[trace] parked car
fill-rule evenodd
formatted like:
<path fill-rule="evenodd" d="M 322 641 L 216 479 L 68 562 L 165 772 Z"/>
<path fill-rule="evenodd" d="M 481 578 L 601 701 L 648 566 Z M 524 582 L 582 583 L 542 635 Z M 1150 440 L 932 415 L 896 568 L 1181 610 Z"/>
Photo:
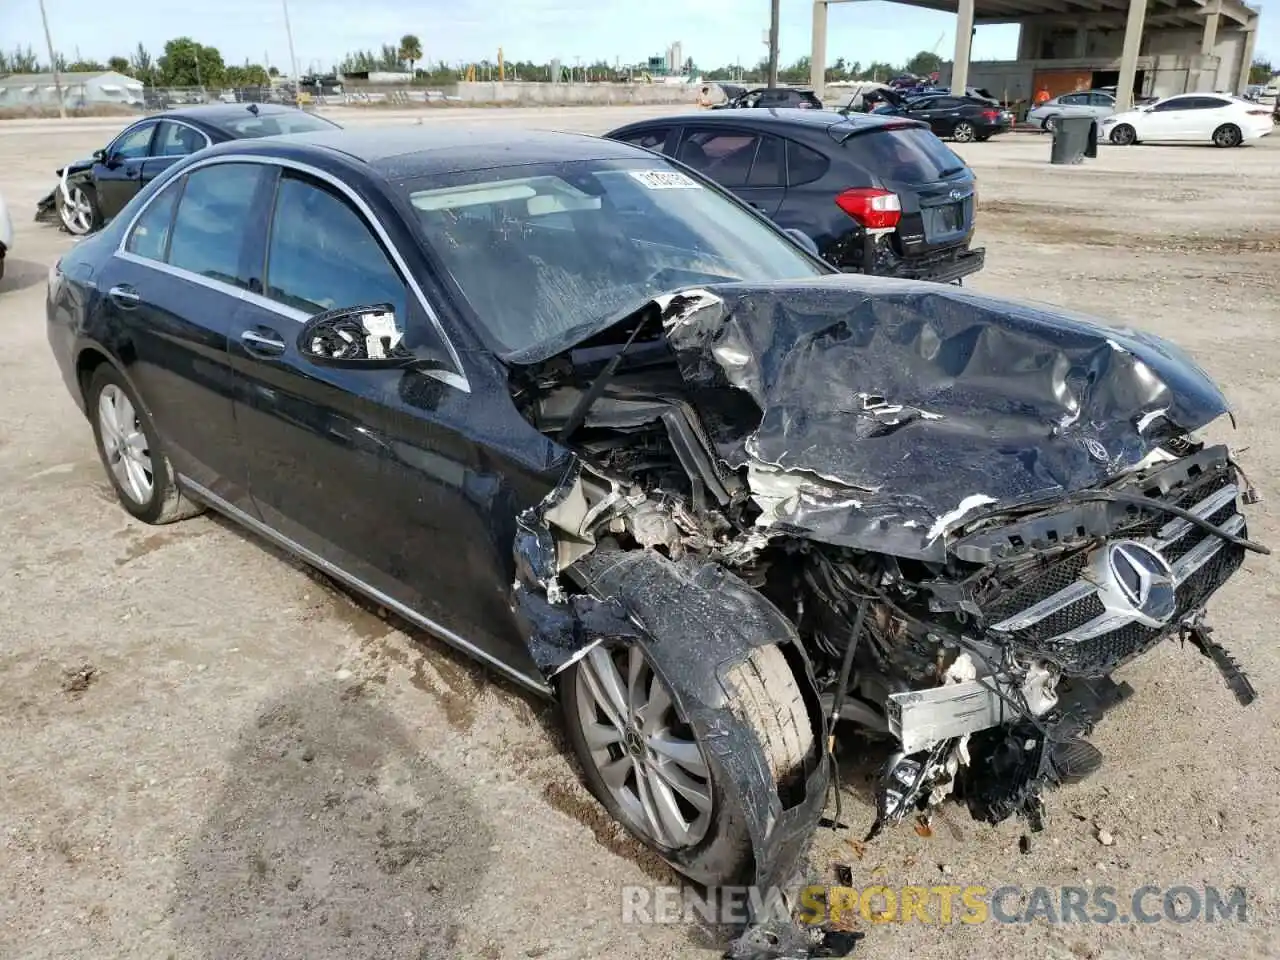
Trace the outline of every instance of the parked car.
<path fill-rule="evenodd" d="M 1060 117 L 1075 117 L 1086 116 L 1100 120 L 1112 114 L 1115 108 L 1115 98 L 1114 94 L 1099 90 L 1075 92 L 1058 96 L 1034 107 L 1028 112 L 1027 121 L 1038 125 L 1046 131 L 1052 131 Z"/>
<path fill-rule="evenodd" d="M 823 109 L 823 104 L 811 91 L 794 88 L 762 88 L 750 89 L 732 84 L 720 83 L 727 97 L 726 102 L 713 105 L 710 109 L 774 108 Z"/>
<path fill-rule="evenodd" d="M 1266 108 L 1233 96 L 1192 93 L 1163 98 L 1150 105 L 1110 116 L 1103 120 L 1100 135 L 1115 144 L 1124 145 L 1146 142 L 1189 142 L 1210 143 L 1220 147 L 1234 147 L 1255 141 L 1271 133 L 1273 129 L 1271 114 Z"/>
<path fill-rule="evenodd" d="M 0 195 L 0 280 L 2 280 L 5 272 L 5 260 L 14 243 L 14 230 L 11 216 L 4 198 Z"/>
<path fill-rule="evenodd" d="M 927 123 L 935 135 L 954 139 L 959 142 L 985 141 L 1012 128 L 1013 118 L 1009 111 L 984 99 L 946 95 L 920 97 L 910 100 L 897 99 L 892 91 L 879 91 L 879 102 L 872 107 L 872 112 L 881 115 L 906 117 Z"/>
<path fill-rule="evenodd" d="M 827 261 L 844 271 L 952 282 L 983 269 L 985 251 L 970 247 L 975 225 L 975 177 L 966 164 L 919 122 L 857 114 L 782 110 L 735 114 L 700 114 L 659 118 L 626 125 L 606 136 L 662 152 L 727 188 L 781 226 L 804 234 Z"/>
<path fill-rule="evenodd" d="M 1109 674 L 1175 634 L 1211 653 L 1243 702 L 1252 690 L 1202 622 L 1203 606 L 1253 549 L 1237 499 L 1245 484 L 1224 447 L 1205 446 L 1188 433 L 1228 416 L 1228 403 L 1204 372 L 1159 337 L 929 284 L 840 275 L 729 193 L 650 150 L 580 135 L 436 127 L 348 130 L 218 144 L 171 165 L 104 229 L 68 250 L 49 274 L 48 340 L 67 389 L 86 415 L 106 474 L 126 512 L 144 523 L 170 523 L 209 507 L 537 692 L 557 698 L 588 784 L 611 814 L 680 871 L 703 884 L 785 885 L 825 807 L 834 720 L 857 722 L 894 752 L 878 782 L 877 831 L 956 790 L 980 819 L 1041 818 L 1043 788 L 1090 774 L 1101 761 L 1086 732 L 1126 692 Z"/>
<path fill-rule="evenodd" d="M 93 232 L 116 215 L 145 185 L 183 157 L 220 142 L 288 133 L 336 129 L 338 125 L 321 117 L 281 105 L 210 105 L 176 109 L 147 117 L 128 126 L 104 148 L 95 152 L 92 158 L 76 161 L 56 171 L 60 183 L 37 203 L 36 219 L 60 222 L 63 228 L 76 236 Z"/>

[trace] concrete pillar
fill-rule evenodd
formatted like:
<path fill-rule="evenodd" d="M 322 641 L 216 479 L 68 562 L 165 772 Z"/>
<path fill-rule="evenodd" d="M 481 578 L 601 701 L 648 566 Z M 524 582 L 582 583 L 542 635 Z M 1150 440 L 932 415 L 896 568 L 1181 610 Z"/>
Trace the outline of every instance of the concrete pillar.
<path fill-rule="evenodd" d="M 1032 22 L 1022 21 L 1019 26 L 1019 37 L 1017 55 L 1017 60 L 1031 60 L 1038 59 L 1038 26 Z"/>
<path fill-rule="evenodd" d="M 1077 25 L 1074 40 L 1073 58 L 1082 60 L 1087 58 L 1087 49 L 1088 27 L 1084 25 Z"/>
<path fill-rule="evenodd" d="M 959 0 L 957 17 L 954 60 L 951 84 L 952 95 L 963 96 L 968 85 L 968 75 L 974 25 L 975 9 L 975 0 Z"/>
<path fill-rule="evenodd" d="M 1245 28 L 1244 41 L 1241 56 L 1239 75 L 1235 87 L 1236 95 L 1243 95 L 1248 84 L 1248 79 L 1253 60 L 1257 35 L 1258 17 L 1253 17 Z"/>
<path fill-rule="evenodd" d="M 812 24 L 811 67 L 810 84 L 816 97 L 822 100 L 825 88 L 825 73 L 827 58 L 827 33 L 828 5 L 826 0 L 815 0 L 813 5 Z"/>
<path fill-rule="evenodd" d="M 1129 0 L 1128 14 L 1125 29 L 1117 89 L 1116 113 L 1131 108 L 1133 103 L 1133 89 L 1136 76 L 1136 62 L 1139 54 L 1144 26 L 1146 8 L 1148 0 Z"/>
<path fill-rule="evenodd" d="M 1213 56 L 1216 44 L 1217 32 L 1219 24 L 1220 14 L 1216 11 L 1206 16 L 1203 28 L 1200 52 L 1202 56 Z"/>

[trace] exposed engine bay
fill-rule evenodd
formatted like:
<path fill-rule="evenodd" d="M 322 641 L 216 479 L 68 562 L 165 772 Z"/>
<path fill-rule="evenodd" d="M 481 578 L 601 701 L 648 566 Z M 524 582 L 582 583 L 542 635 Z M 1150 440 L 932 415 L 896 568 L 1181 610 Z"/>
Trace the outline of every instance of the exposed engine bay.
<path fill-rule="evenodd" d="M 1226 399 L 1194 363 L 1160 339 L 947 288 L 848 276 L 784 285 L 710 287 L 660 299 L 568 350 L 512 370 L 511 390 L 525 419 L 577 452 L 578 460 L 553 495 L 521 518 L 517 585 L 539 666 L 551 677 L 623 619 L 596 606 L 583 558 L 634 551 L 725 569 L 768 600 L 793 625 L 811 669 L 825 727 L 848 722 L 893 744 L 879 783 L 879 813 L 870 833 L 954 796 L 985 822 L 1021 815 L 1040 830 L 1045 787 L 1086 776 L 1102 763 L 1086 736 L 1107 709 L 1131 692 L 1110 674 L 1168 637 L 1180 636 L 1213 661 L 1242 705 L 1255 697 L 1248 680 L 1209 632 L 1203 607 L 1253 549 L 1240 506 L 1256 496 L 1226 447 L 1206 445 L 1192 433 L 1229 412 Z"/>

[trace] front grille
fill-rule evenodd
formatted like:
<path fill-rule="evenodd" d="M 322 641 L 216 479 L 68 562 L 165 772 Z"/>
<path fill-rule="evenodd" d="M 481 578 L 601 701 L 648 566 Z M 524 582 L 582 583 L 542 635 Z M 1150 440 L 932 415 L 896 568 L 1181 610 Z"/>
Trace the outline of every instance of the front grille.
<path fill-rule="evenodd" d="M 1103 676 L 1177 631 L 1179 623 L 1202 608 L 1208 599 L 1241 565 L 1245 550 L 1185 520 L 1166 514 L 1137 522 L 1120 531 L 1108 542 L 1135 541 L 1160 554 L 1174 571 L 1176 610 L 1161 626 L 1149 626 L 1124 609 L 1108 603 L 1092 566 L 1098 550 L 1079 550 L 1049 564 L 984 608 L 992 631 L 1014 647 L 1038 657 L 1055 661 L 1068 675 Z M 1240 536 L 1246 536 L 1243 516 L 1237 512 L 1238 491 L 1232 473 L 1225 467 L 1204 474 L 1170 496 L 1168 501 Z"/>

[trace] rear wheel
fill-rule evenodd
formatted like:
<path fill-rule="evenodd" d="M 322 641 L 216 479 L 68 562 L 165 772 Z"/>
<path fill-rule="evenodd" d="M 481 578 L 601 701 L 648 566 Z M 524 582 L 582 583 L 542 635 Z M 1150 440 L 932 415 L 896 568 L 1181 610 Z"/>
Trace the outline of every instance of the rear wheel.
<path fill-rule="evenodd" d="M 1133 127 L 1127 124 L 1121 124 L 1114 129 L 1110 134 L 1110 138 L 1113 144 L 1120 145 L 1133 145 L 1136 141 L 1136 132 Z"/>
<path fill-rule="evenodd" d="M 1240 129 L 1233 124 L 1224 124 L 1216 129 L 1211 138 L 1215 146 L 1226 148 L 1239 146 L 1243 139 Z"/>
<path fill-rule="evenodd" d="M 115 368 L 104 362 L 93 371 L 86 393 L 86 408 L 89 412 L 98 452 L 122 506 L 136 518 L 150 524 L 166 524 L 198 514 L 203 510 L 176 487 L 171 467 L 148 416 L 129 385 Z"/>
<path fill-rule="evenodd" d="M 1058 117 L 1055 115 L 1050 115 L 1044 119 L 1042 124 L 1044 131 L 1053 132 L 1056 128 Z"/>
<path fill-rule="evenodd" d="M 708 759 L 708 750 L 690 725 L 640 645 L 598 645 L 566 671 L 560 694 L 570 739 L 583 766 L 587 785 L 615 819 L 685 875 L 706 885 L 748 883 L 754 864 L 745 815 L 726 799 Z M 761 646 L 727 677 L 734 693 L 728 707 L 753 732 L 774 787 L 786 788 L 804 775 L 805 765 L 817 748 L 800 688 L 781 649 Z"/>
<path fill-rule="evenodd" d="M 952 136 L 955 141 L 960 142 L 972 142 L 976 137 L 976 131 L 974 127 L 970 122 L 961 120 L 955 125 Z"/>

